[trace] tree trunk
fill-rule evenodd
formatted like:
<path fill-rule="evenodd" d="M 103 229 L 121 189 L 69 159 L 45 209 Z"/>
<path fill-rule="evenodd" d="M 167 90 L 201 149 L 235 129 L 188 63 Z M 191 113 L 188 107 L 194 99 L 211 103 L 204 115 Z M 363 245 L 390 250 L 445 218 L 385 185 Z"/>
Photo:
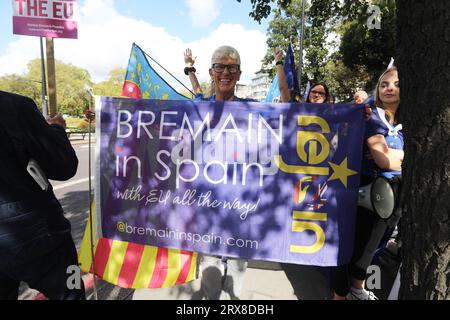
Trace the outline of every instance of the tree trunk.
<path fill-rule="evenodd" d="M 405 160 L 403 166 L 403 185 L 401 199 L 401 205 L 403 209 L 403 217 L 401 221 L 402 254 L 400 299 L 423 299 L 450 300 L 450 271 L 449 267 L 450 251 L 449 213 L 450 209 L 450 4 L 448 0 L 425 1 L 421 0 L 397 0 L 398 64 L 401 87 L 401 98 L 400 117 L 403 123 L 405 138 Z"/>

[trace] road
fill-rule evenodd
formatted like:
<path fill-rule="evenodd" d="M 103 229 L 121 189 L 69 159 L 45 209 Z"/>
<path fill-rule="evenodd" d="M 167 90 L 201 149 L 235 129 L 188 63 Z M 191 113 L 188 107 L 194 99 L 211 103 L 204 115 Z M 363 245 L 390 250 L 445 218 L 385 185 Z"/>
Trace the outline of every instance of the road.
<path fill-rule="evenodd" d="M 78 250 L 82 239 L 89 212 L 89 167 L 88 163 L 89 155 L 89 148 L 88 144 L 79 144 L 74 146 L 79 162 L 77 173 L 73 178 L 67 181 L 51 181 L 56 196 L 59 200 L 64 210 L 66 218 L 70 219 L 72 226 L 72 234 Z M 94 178 L 95 147 L 92 147 L 91 154 L 92 157 L 91 162 L 91 177 Z M 94 186 L 94 179 L 92 179 L 92 189 Z"/>

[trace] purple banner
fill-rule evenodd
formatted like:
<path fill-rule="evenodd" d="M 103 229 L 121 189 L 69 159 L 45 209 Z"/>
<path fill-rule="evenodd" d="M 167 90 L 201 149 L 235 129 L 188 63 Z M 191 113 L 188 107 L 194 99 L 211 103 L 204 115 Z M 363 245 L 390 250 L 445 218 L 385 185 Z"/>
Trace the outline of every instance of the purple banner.
<path fill-rule="evenodd" d="M 333 266 L 347 262 L 351 257 L 364 127 L 363 107 L 354 105 L 275 104 L 247 102 L 216 102 L 167 101 L 124 99 L 102 97 L 97 119 L 99 156 L 97 162 L 96 214 L 100 214 L 103 237 L 153 246 L 184 249 L 207 254 L 310 265 Z"/>
<path fill-rule="evenodd" d="M 33 36 L 38 36 L 56 38 L 68 38 L 77 39 L 78 35 L 77 24 L 77 0 L 12 0 L 13 10 L 13 34 Z"/>

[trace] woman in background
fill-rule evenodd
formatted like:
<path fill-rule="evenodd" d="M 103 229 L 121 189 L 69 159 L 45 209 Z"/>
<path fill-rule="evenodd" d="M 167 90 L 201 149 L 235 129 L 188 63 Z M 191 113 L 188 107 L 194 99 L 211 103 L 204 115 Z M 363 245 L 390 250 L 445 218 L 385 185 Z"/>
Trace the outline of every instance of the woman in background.
<path fill-rule="evenodd" d="M 364 155 L 370 152 L 371 157 L 363 157 L 362 170 L 360 183 L 361 187 L 368 185 L 379 175 L 400 175 L 404 154 L 403 149 L 404 143 L 401 124 L 398 123 L 398 112 L 400 104 L 400 93 L 398 71 L 394 66 L 386 70 L 380 77 L 375 92 L 375 108 L 366 126 L 364 150 Z M 334 275 L 334 300 L 377 300 L 376 296 L 371 292 L 365 289 L 366 270 L 357 265 L 358 260 L 362 257 L 366 245 L 369 241 L 371 232 L 378 219 L 375 213 L 362 207 L 358 207 L 355 228 L 355 235 L 353 256 L 349 264 L 336 267 Z"/>

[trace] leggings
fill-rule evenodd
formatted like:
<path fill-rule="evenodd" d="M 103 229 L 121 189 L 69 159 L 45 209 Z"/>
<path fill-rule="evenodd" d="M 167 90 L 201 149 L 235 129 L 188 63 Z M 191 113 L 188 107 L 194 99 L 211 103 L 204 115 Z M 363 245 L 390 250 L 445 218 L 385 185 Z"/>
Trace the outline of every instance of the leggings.
<path fill-rule="evenodd" d="M 337 295 L 346 296 L 349 291 L 352 279 L 365 280 L 367 272 L 356 265 L 357 261 L 362 257 L 366 245 L 369 241 L 372 230 L 378 220 L 376 214 L 365 208 L 357 206 L 357 214 L 355 224 L 355 230 L 354 247 L 352 257 L 350 263 L 339 266 L 332 269 L 332 285 Z M 364 186 L 370 183 L 373 179 L 362 175 L 360 185 Z"/>

